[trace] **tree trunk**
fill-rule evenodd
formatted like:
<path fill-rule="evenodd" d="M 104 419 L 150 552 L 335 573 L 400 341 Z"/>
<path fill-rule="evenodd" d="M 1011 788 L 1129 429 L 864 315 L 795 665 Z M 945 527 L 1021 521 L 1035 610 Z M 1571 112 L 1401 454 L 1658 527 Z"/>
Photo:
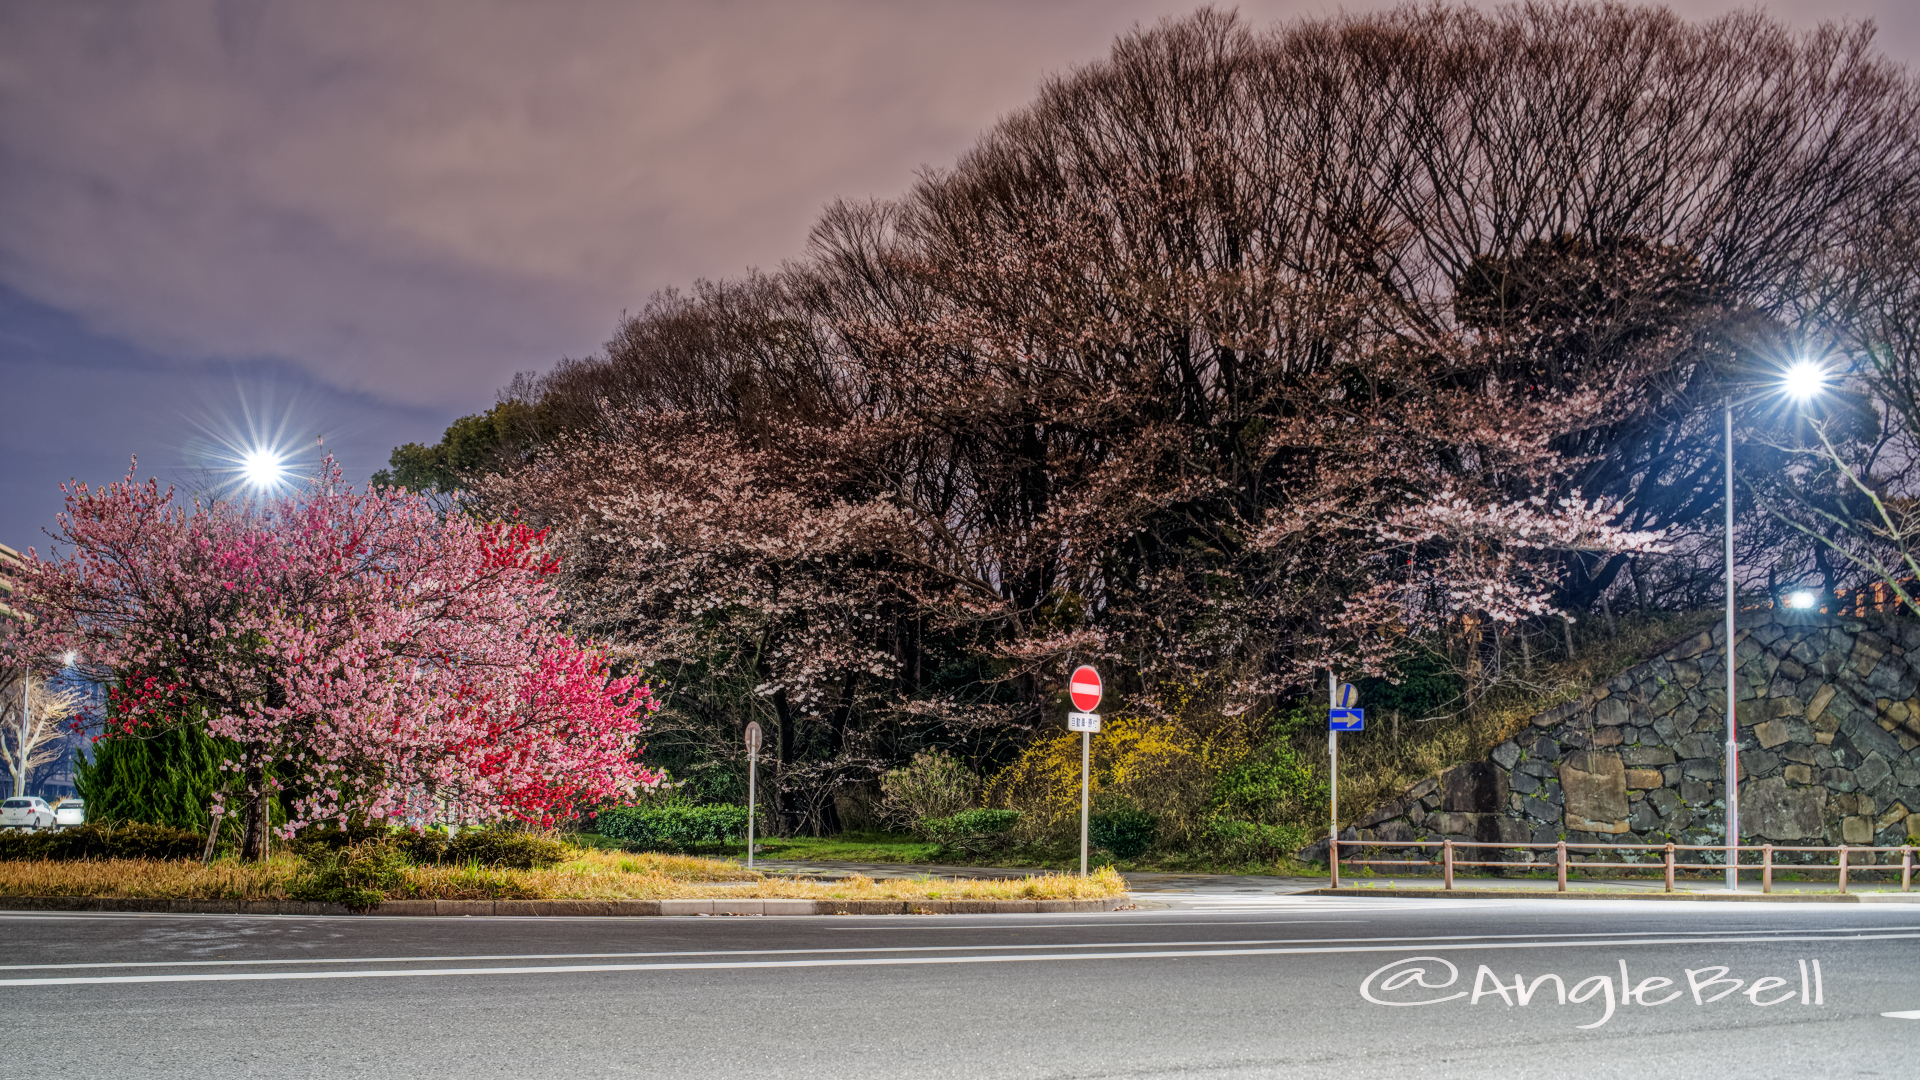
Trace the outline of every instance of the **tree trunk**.
<path fill-rule="evenodd" d="M 247 765 L 245 772 L 246 788 L 246 815 L 241 854 L 243 861 L 256 862 L 265 861 L 269 855 L 270 813 L 270 793 L 266 780 L 264 767 L 257 763 Z"/>
<path fill-rule="evenodd" d="M 776 803 L 779 813 L 780 836 L 796 836 L 805 816 L 796 792 L 788 790 L 788 771 L 795 762 L 798 719 L 794 714 L 783 688 L 773 695 L 778 727 L 778 757 L 780 768 L 776 780 Z"/>

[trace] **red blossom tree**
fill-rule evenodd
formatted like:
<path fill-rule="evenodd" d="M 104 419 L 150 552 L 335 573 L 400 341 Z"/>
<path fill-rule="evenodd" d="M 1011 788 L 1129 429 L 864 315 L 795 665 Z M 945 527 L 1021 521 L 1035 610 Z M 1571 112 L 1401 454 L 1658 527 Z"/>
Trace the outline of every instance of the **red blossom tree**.
<path fill-rule="evenodd" d="M 351 815 L 394 820 L 425 799 L 447 820 L 473 822 L 509 817 L 547 823 L 581 805 L 627 795 L 658 778 L 638 762 L 638 740 L 653 704 L 648 686 L 610 672 L 602 652 L 562 630 L 550 577 L 558 567 L 542 533 L 524 525 L 439 516 L 420 496 L 394 491 L 358 492 L 346 486 L 330 457 L 317 478 L 295 493 L 249 501 L 180 502 L 153 480 L 70 486 L 56 536 L 68 551 L 48 559 L 30 551 L 18 580 L 20 601 L 35 619 L 17 646 L 33 654 L 71 650 L 93 677 L 118 684 L 108 719 L 125 734 L 190 713 L 204 717 L 209 732 L 237 741 L 246 817 L 244 856 L 265 856 L 269 800 L 284 790 L 290 814 L 284 830 Z"/>

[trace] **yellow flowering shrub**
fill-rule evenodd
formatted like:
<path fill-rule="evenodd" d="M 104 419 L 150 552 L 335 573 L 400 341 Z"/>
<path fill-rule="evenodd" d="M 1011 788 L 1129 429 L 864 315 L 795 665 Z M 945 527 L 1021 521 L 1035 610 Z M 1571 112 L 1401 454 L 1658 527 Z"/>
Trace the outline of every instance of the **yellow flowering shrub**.
<path fill-rule="evenodd" d="M 1090 788 L 1095 808 L 1125 801 L 1158 818 L 1161 840 L 1178 844 L 1190 841 L 1205 822 L 1218 778 L 1253 752 L 1259 734 L 1254 724 L 1215 715 L 1195 721 L 1184 716 L 1169 720 L 1128 717 L 1111 718 L 1091 740 Z M 1031 743 L 1016 760 L 994 776 L 988 787 L 988 803 L 1022 812 L 1020 830 L 1030 837 L 1063 835 L 1077 830 L 1081 779 L 1081 738 L 1079 733 L 1062 731 L 1044 734 Z"/>

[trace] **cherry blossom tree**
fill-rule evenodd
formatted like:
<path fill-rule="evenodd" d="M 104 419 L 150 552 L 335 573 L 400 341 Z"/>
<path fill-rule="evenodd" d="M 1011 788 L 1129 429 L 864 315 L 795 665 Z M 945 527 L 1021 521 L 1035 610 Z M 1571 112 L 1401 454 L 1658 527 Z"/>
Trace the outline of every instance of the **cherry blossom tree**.
<path fill-rule="evenodd" d="M 1915 215 L 1916 81 L 1872 49 L 1870 27 L 1831 25 L 1800 33 L 1752 12 L 1694 25 L 1657 9 L 1571 2 L 1490 9 L 1421 5 L 1257 28 L 1213 9 L 1123 35 L 1106 59 L 1047 82 L 1036 98 L 897 201 L 829 206 L 802 257 L 777 272 L 662 295 L 621 326 L 602 354 L 515 384 L 498 414 L 523 418 L 489 453 L 488 506 L 525 509 L 568 555 L 559 586 L 574 619 L 639 654 L 670 658 L 738 691 L 724 711 L 731 725 L 762 708 L 782 725 L 782 753 L 838 760 L 861 720 L 898 731 L 1030 731 L 1045 721 L 1075 660 L 1104 660 L 1114 701 L 1165 712 L 1159 688 L 1210 680 L 1243 711 L 1317 685 L 1327 669 L 1386 671 L 1409 636 L 1463 634 L 1581 617 L 1632 560 L 1678 532 L 1696 545 L 1719 521 L 1717 401 L 1748 380 L 1826 278 L 1858 284 L 1862 238 Z"/>
<path fill-rule="evenodd" d="M 684 713 L 708 713 L 715 743 L 733 747 L 747 718 L 758 715 L 771 726 L 772 794 L 785 829 L 832 826 L 831 793 L 846 776 L 878 768 L 857 719 L 880 687 L 892 679 L 898 661 L 881 630 L 905 597 L 892 555 L 908 547 L 905 515 L 885 500 L 849 498 L 844 477 L 821 463 L 845 464 L 850 450 L 831 430 L 789 431 L 780 443 L 798 451 L 757 450 L 732 432 L 686 418 L 654 414 L 612 439 L 563 439 L 522 472 L 481 484 L 480 497 L 524 509 L 555 529 L 571 568 L 563 588 L 582 627 L 629 643 L 622 655 L 652 670 L 677 672 L 673 692 Z"/>
<path fill-rule="evenodd" d="M 329 457 L 317 478 L 289 495 L 184 504 L 153 480 L 70 486 L 56 535 L 66 552 L 48 559 L 29 551 L 16 596 L 34 620 L 18 637 L 28 652 L 72 651 L 98 680 L 116 685 L 108 720 L 123 736 L 191 714 L 242 749 L 230 766 L 244 795 L 246 857 L 265 856 L 270 799 L 282 791 L 291 812 L 285 830 L 359 813 L 375 820 L 399 818 L 422 796 L 458 822 L 508 817 L 548 823 L 578 806 L 627 795 L 657 778 L 637 760 L 652 695 L 637 678 L 612 674 L 603 651 L 566 633 L 549 579 L 558 568 L 542 533 L 524 525 L 439 517 L 422 497 L 398 491 L 356 492 Z"/>

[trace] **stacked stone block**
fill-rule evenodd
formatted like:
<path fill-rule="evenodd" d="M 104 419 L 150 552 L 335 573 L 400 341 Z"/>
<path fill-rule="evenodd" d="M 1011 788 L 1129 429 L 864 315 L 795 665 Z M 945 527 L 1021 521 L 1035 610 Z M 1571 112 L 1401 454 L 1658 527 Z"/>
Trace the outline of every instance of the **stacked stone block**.
<path fill-rule="evenodd" d="M 1486 761 L 1468 763 L 1421 782 L 1368 816 L 1346 837 L 1382 842 L 1446 838 L 1504 843 L 1725 843 L 1723 624 L 1685 638 L 1580 698 L 1534 717 L 1524 732 L 1494 749 Z M 1745 614 L 1737 621 L 1735 644 L 1743 844 L 1896 846 L 1920 840 L 1920 622 L 1905 619 L 1865 620 L 1772 609 Z M 1551 851 L 1531 856 L 1549 862 Z"/>

